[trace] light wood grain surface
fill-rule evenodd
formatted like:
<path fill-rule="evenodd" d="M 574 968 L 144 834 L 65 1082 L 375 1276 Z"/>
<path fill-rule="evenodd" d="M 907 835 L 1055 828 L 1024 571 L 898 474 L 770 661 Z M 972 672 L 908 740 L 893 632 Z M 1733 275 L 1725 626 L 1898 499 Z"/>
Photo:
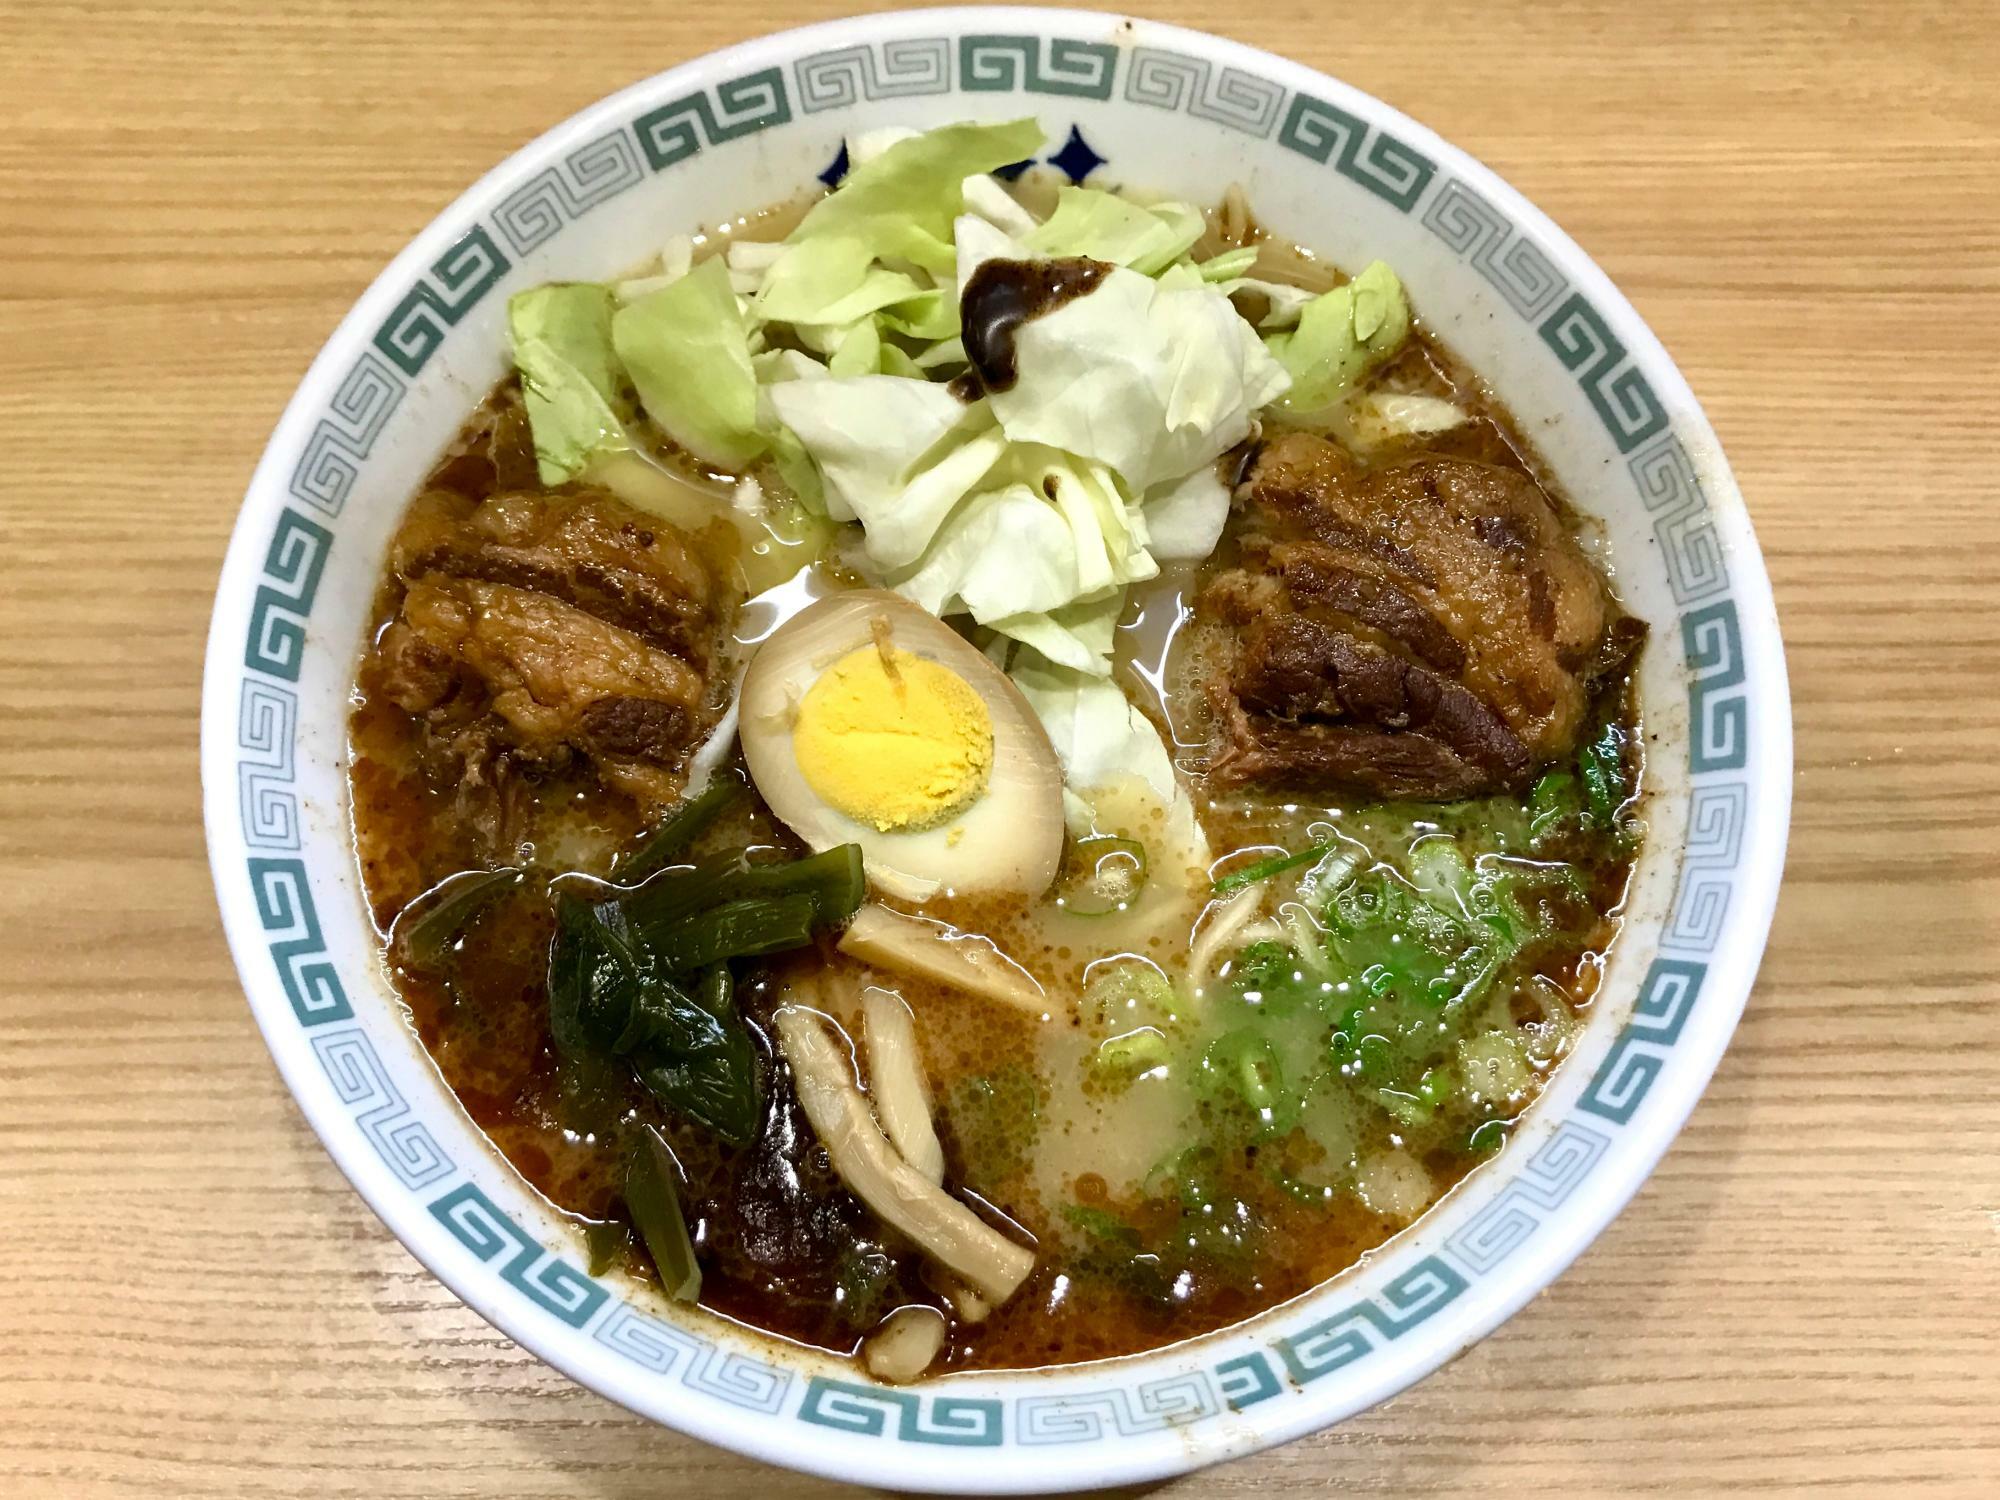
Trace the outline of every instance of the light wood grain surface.
<path fill-rule="evenodd" d="M 1594 253 L 1676 354 L 1726 443 L 1764 544 L 1788 641 L 1799 735 L 1790 869 L 1761 983 L 1710 1092 L 1648 1188 L 1566 1277 L 1496 1335 L 1409 1393 L 1338 1429 L 1177 1486 L 1186 1495 L 1321 1491 L 1562 1495 L 1768 1491 L 2000 1494 L 2000 484 L 1993 382 L 2000 365 L 2000 16 L 1989 6 L 1501 4 L 1341 7 L 1258 0 L 1212 9 L 1174 1 L 1154 13 L 1292 54 L 1394 102 L 1497 167 Z M 76 6 L 0 4 L 0 1494 L 11 1496 L 754 1496 L 831 1492 L 648 1426 L 539 1365 L 435 1285 L 350 1192 L 283 1091 L 244 1006 L 217 927 L 197 810 L 196 709 L 205 618 L 228 527 L 262 442 L 311 356 L 366 281 L 465 183 L 540 130 L 630 79 L 747 35 L 839 13 L 832 3 L 461 6 L 409 3 Z"/>

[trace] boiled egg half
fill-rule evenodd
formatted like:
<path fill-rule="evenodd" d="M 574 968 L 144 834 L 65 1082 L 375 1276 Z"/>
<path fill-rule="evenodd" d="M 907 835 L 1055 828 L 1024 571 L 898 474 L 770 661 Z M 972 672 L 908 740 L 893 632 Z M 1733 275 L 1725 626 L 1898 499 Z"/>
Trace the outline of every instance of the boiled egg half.
<path fill-rule="evenodd" d="M 891 895 L 918 901 L 943 891 L 1038 894 L 1054 881 L 1064 836 L 1061 765 L 1039 720 L 1016 686 L 980 652 L 929 612 L 888 591 L 856 590 L 821 600 L 788 621 L 759 646 L 746 671 L 739 700 L 740 734 L 748 772 L 770 809 L 815 850 L 857 842 L 870 880 Z"/>

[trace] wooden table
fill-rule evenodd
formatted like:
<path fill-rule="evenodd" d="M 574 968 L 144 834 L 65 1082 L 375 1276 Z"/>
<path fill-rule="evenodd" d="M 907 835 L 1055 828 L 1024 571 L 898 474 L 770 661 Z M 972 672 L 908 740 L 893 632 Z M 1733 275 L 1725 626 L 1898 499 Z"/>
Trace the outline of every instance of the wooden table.
<path fill-rule="evenodd" d="M 1774 575 L 1793 670 L 1799 774 L 1790 870 L 1761 983 L 1710 1094 L 1646 1191 L 1565 1278 L 1496 1335 L 1406 1395 L 1336 1430 L 1178 1486 L 1189 1496 L 1287 1490 L 1561 1495 L 1851 1488 L 1865 1495 L 2000 1492 L 2000 565 L 2000 458 L 1992 387 L 2000 360 L 2000 110 L 1992 6 L 1886 7 L 1844 17 L 1816 6 L 1437 3 L 1369 9 L 1257 0 L 1219 11 L 1174 0 L 1157 13 L 1290 53 L 1395 102 L 1497 167 L 1595 254 L 1678 357 L 1730 450 Z M 365 282 L 466 182 L 541 129 L 634 77 L 744 36 L 841 12 L 839 4 L 454 7 L 424 3 L 71 6 L 0 5 L 0 1245 L 0 1492 L 10 1496 L 754 1496 L 825 1491 L 647 1425 L 538 1364 L 434 1284 L 347 1188 L 283 1091 L 241 999 L 216 923 L 197 808 L 196 713 L 203 634 L 224 539 L 259 448 L 306 363 Z"/>

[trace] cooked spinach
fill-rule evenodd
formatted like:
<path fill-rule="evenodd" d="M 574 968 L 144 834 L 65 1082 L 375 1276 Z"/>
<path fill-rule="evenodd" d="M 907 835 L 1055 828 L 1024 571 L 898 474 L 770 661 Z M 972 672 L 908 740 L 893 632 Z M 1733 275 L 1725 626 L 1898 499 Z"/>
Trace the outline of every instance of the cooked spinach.
<path fill-rule="evenodd" d="M 829 925 L 854 914 L 866 891 L 860 846 L 849 843 L 802 859 L 750 864 L 741 853 L 711 857 L 687 867 L 667 869 L 622 898 L 634 924 L 658 938 L 698 911 L 741 902 L 769 901 L 798 896 L 809 902 L 814 926 Z"/>
<path fill-rule="evenodd" d="M 550 949 L 548 991 L 551 1033 L 564 1056 L 623 1058 L 662 1104 L 738 1146 L 754 1138 L 762 1111 L 761 1060 L 751 1032 L 734 1004 L 728 961 L 806 946 L 818 929 L 851 915 L 865 892 L 859 848 L 849 844 L 805 859 L 750 865 L 740 851 L 666 869 L 635 887 L 605 887 L 601 900 L 560 889 L 555 894 L 556 934 Z"/>
<path fill-rule="evenodd" d="M 621 885 L 633 886 L 673 864 L 745 790 L 744 784 L 732 775 L 717 775 L 704 790 L 678 807 L 640 840 L 637 846 L 617 861 L 614 872 Z"/>
<path fill-rule="evenodd" d="M 1578 752 L 1577 767 L 1584 791 L 1590 825 L 1601 832 L 1622 833 L 1620 814 L 1632 794 L 1631 774 L 1627 764 L 1628 729 L 1614 717 L 1606 719 Z"/>
<path fill-rule="evenodd" d="M 759 1055 L 747 1026 L 734 1006 L 729 969 L 719 962 L 708 970 L 691 992 L 667 981 L 661 988 L 668 1000 L 666 1020 L 631 1057 L 639 1079 L 661 1102 L 703 1125 L 733 1145 L 744 1145 L 754 1138 L 763 1113 Z"/>
<path fill-rule="evenodd" d="M 631 1228 L 622 1221 L 585 1219 L 582 1224 L 582 1234 L 588 1256 L 588 1273 L 593 1277 L 602 1275 L 622 1263 L 632 1247 L 633 1239 Z"/>
<path fill-rule="evenodd" d="M 548 988 L 551 1033 L 559 1049 L 567 1053 L 624 1055 L 649 1035 L 649 1019 L 643 996 L 659 980 L 649 956 L 634 944 L 623 910 L 615 901 L 589 902 L 562 890 L 555 894 L 556 933 L 551 946 Z"/>
<path fill-rule="evenodd" d="M 468 923 L 490 901 L 521 883 L 525 872 L 515 867 L 464 871 L 446 878 L 406 909 L 396 918 L 392 940 L 398 958 L 419 969 L 436 969 Z"/>
<path fill-rule="evenodd" d="M 674 1301 L 693 1302 L 700 1296 L 701 1273 L 680 1201 L 680 1170 L 660 1133 L 647 1126 L 640 1134 L 640 1141 L 629 1162 L 625 1182 L 625 1203 L 644 1241 L 667 1296 Z"/>
<path fill-rule="evenodd" d="M 802 892 L 789 895 L 733 900 L 685 915 L 658 933 L 654 951 L 669 968 L 683 970 L 698 968 L 732 957 L 753 957 L 807 946 L 818 921 L 813 897 Z"/>
<path fill-rule="evenodd" d="M 551 1033 L 565 1053 L 626 1057 L 648 1089 L 666 1104 L 739 1146 L 754 1137 L 761 1107 L 757 1052 L 746 1025 L 734 1007 L 726 969 L 718 964 L 693 991 L 681 983 L 653 948 L 636 939 L 618 901 L 589 902 L 563 891 L 556 895 L 557 932 L 551 948 L 548 992 Z"/>

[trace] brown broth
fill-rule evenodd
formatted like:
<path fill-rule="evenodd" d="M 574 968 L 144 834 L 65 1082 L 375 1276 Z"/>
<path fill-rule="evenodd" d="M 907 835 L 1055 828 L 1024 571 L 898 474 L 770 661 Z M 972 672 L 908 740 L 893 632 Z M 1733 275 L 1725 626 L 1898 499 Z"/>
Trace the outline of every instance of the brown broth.
<path fill-rule="evenodd" d="M 910 1303 L 951 1306 L 910 1248 L 877 1224 L 838 1181 L 800 1112 L 770 1041 L 769 1019 L 792 973 L 819 969 L 834 1017 L 857 1035 L 848 1000 L 864 981 L 893 987 L 913 1008 L 948 1165 L 947 1180 L 1004 1231 L 1031 1235 L 1040 1249 L 1033 1277 L 983 1324 L 954 1323 L 942 1368 L 1030 1367 L 1137 1352 L 1227 1326 L 1306 1291 L 1352 1265 L 1409 1221 L 1359 1188 L 1369 1164 L 1392 1156 L 1414 1162 L 1434 1199 L 1464 1178 L 1506 1132 L 1503 1118 L 1481 1148 L 1428 1123 L 1356 1112 L 1351 1173 L 1306 1125 L 1261 1135 L 1200 1080 L 1246 992 L 1224 969 L 1183 1006 L 1188 1036 L 1157 1079 L 1105 1084 L 1089 1062 L 1121 1022 L 1093 1012 L 1104 976 L 1185 966 L 1209 871 L 1176 872 L 1157 854 L 1154 880 L 1125 913 L 1079 918 L 1050 901 L 936 900 L 926 913 L 988 936 L 1045 984 L 1052 1018 L 1038 1020 L 921 982 L 878 975 L 829 949 L 739 967 L 737 998 L 758 1036 L 768 1084 L 764 1129 L 751 1147 L 732 1149 L 662 1108 L 631 1076 L 564 1061 L 548 1035 L 548 876 L 570 870 L 602 877 L 642 831 L 640 813 L 578 761 L 527 784 L 513 857 L 537 874 L 471 918 L 446 961 L 413 966 L 390 941 L 384 960 L 417 1034 L 471 1119 L 541 1195 L 581 1222 L 620 1222 L 623 1162 L 640 1126 L 660 1128 L 681 1160 L 709 1309 L 779 1336 L 846 1354 L 886 1311 Z M 389 700 L 373 650 L 362 658 L 350 724 L 352 817 L 364 887 L 384 938 L 441 880 L 492 860 L 465 824 L 460 791 L 421 763 L 418 720 Z M 1632 861 L 1630 843 L 1585 843 L 1561 851 L 1578 882 L 1483 1002 L 1491 1027 L 1554 1049 L 1504 1118 L 1518 1118 L 1588 1005 L 1617 924 Z M 1412 839 L 1446 828 L 1506 853 L 1520 848 L 1520 808 L 1331 807 L 1237 796 L 1199 805 L 1201 829 L 1218 856 L 1343 833 L 1400 870 Z M 1203 730 L 1178 682 L 1201 667 L 1187 623 L 1192 571 L 1182 568 L 1135 592 L 1119 637 L 1118 677 L 1165 729 L 1186 770 L 1198 771 Z M 1433 342 L 1419 335 L 1381 378 L 1394 389 L 1445 395 L 1472 410 L 1474 421 L 1420 446 L 1546 477 L 1501 407 Z M 431 479 L 477 496 L 522 477 L 476 452 L 478 424 L 506 417 L 515 399 L 504 384 Z M 799 847 L 752 795 L 699 848 Z M 1322 287 L 1339 279 L 1305 253 L 1267 242 L 1259 274 Z M 1167 1172 L 1143 1159 L 1149 1120 L 1201 1157 Z M 1245 1226 L 1246 1250 L 1216 1240 L 1181 1255 L 1178 1240 L 1200 1238 L 1217 1205 Z M 1294 1027 L 1269 1030 L 1298 1056 L 1311 1056 L 1323 1016 L 1306 1005 Z M 1162 848 L 1157 809 L 1116 830 Z M 392 576 L 376 600 L 378 627 L 396 618 L 402 591 Z M 1629 685 L 1605 709 L 1639 742 Z M 782 232 L 782 217 L 730 227 L 754 237 Z M 645 1257 L 629 1247 L 609 1260 L 643 1276 Z M 1314 1100 L 1337 1099 L 1336 1084 L 1316 1082 Z M 1187 1198 L 1198 1176 L 1208 1209 Z"/>

